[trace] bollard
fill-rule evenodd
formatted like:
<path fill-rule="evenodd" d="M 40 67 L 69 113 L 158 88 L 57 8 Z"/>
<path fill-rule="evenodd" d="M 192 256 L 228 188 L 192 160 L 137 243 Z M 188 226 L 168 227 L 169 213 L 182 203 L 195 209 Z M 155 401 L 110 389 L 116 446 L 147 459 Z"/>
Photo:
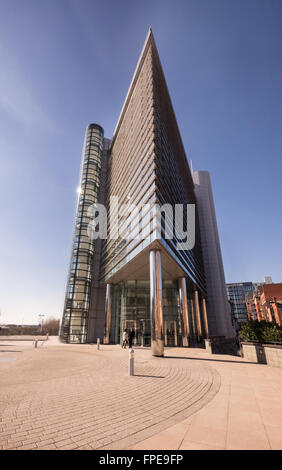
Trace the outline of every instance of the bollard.
<path fill-rule="evenodd" d="M 128 374 L 131 376 L 135 375 L 134 374 L 134 352 L 133 348 L 130 348 L 129 351 L 129 355 L 128 370 Z"/>
<path fill-rule="evenodd" d="M 36 338 L 35 343 L 35 348 L 37 348 L 38 340 Z"/>
<path fill-rule="evenodd" d="M 101 349 L 100 348 L 100 338 L 97 338 L 97 350 Z"/>

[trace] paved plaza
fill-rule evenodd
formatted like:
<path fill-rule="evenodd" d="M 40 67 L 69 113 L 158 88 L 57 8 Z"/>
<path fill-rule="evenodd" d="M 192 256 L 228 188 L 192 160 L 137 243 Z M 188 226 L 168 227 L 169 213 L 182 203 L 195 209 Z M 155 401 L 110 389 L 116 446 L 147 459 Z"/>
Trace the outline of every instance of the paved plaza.
<path fill-rule="evenodd" d="M 31 342 L 4 341 L 0 339 L 0 449 L 172 449 L 282 449 L 282 369 L 251 363 L 239 357 L 224 355 L 211 355 L 200 349 L 165 348 L 165 358 L 151 357 L 149 348 L 135 348 L 135 376 L 128 376 L 128 351 L 116 345 L 102 346 L 98 352 L 96 345 L 61 345 L 56 338 L 52 338 L 34 348 Z"/>

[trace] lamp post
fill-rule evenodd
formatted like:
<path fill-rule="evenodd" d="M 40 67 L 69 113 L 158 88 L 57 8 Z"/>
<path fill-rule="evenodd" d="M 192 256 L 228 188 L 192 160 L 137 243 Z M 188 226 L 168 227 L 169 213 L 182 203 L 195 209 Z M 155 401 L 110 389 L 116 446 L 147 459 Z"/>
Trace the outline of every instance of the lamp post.
<path fill-rule="evenodd" d="M 45 314 L 39 314 L 39 321 L 40 327 L 40 331 L 42 334 L 43 323 L 43 319 L 45 316 Z"/>

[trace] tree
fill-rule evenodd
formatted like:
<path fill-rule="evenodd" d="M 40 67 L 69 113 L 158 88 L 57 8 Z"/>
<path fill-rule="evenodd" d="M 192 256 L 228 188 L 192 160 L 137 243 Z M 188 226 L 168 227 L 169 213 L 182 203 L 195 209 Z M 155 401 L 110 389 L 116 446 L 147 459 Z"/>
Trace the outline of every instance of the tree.
<path fill-rule="evenodd" d="M 43 335 L 48 333 L 51 336 L 56 336 L 59 334 L 60 320 L 53 317 L 50 317 L 46 319 L 46 320 L 43 324 L 42 329 L 42 333 Z"/>

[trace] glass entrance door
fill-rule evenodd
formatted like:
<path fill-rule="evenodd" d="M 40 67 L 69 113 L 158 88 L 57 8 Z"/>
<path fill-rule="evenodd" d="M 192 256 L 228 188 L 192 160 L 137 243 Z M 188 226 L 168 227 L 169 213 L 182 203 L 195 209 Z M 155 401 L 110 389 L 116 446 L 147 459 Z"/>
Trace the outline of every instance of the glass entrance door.
<path fill-rule="evenodd" d="M 140 337 L 139 342 L 140 340 L 140 345 L 145 347 L 146 346 L 150 346 L 151 344 L 151 324 L 150 320 L 146 319 L 141 319 L 139 320 L 140 330 Z"/>
<path fill-rule="evenodd" d="M 175 321 L 171 321 L 165 320 L 164 324 L 165 342 L 165 346 L 171 347 L 176 346 L 178 346 L 177 322 Z"/>
<path fill-rule="evenodd" d="M 135 335 L 133 341 L 133 345 L 139 344 L 138 343 L 138 336 L 137 321 L 135 320 L 125 320 L 124 322 L 124 326 L 122 332 L 125 328 L 127 331 L 128 335 L 133 328 L 135 332 Z"/>
<path fill-rule="evenodd" d="M 127 330 L 128 334 L 132 328 L 134 328 L 135 334 L 134 340 L 133 341 L 133 345 L 144 346 L 150 346 L 151 335 L 150 326 L 150 320 L 146 319 L 141 319 L 139 320 L 125 320 L 124 322 L 122 332 L 125 328 Z"/>
<path fill-rule="evenodd" d="M 123 329 L 127 329 L 128 333 L 133 327 L 135 331 L 135 336 L 132 345 L 150 347 L 151 343 L 150 297 L 150 290 L 149 281 L 125 281 L 112 287 L 112 309 L 111 332 L 111 342 L 118 344 L 122 344 Z M 177 299 L 178 293 L 176 281 L 163 281 L 163 318 L 164 338 L 165 346 L 181 346 L 181 329 Z"/>

